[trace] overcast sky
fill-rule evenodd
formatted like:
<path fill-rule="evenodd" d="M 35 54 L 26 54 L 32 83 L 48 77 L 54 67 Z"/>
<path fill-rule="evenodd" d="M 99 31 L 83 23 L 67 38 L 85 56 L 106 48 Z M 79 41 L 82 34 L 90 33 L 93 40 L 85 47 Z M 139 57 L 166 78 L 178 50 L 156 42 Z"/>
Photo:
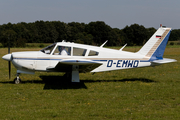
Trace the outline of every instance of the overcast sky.
<path fill-rule="evenodd" d="M 82 22 L 87 24 L 93 21 L 103 21 L 107 24 L 113 28 L 123 29 L 126 25 L 130 26 L 132 24 L 136 23 L 144 26 L 147 28 L 151 27 L 158 28 L 161 23 L 164 26 L 171 27 L 174 29 L 180 29 L 180 0 L 0 0 L 0 25 L 5 24 L 9 22 L 14 23 L 24 22 L 28 23 L 30 22 L 34 22 L 38 20 L 49 21 L 61 21 L 66 23 L 73 22 Z"/>

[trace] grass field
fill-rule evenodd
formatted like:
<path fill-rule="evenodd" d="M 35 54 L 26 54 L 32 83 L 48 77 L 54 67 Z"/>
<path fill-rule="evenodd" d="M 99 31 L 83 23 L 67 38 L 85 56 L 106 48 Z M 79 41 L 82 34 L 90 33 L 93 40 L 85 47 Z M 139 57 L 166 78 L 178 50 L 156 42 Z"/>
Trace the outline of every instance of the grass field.
<path fill-rule="evenodd" d="M 28 120 L 41 119 L 45 120 L 54 119 L 78 120 L 91 119 L 89 120 L 110 119 L 127 120 L 134 119 L 141 120 L 145 119 L 152 120 L 180 120 L 180 55 L 180 47 L 167 47 L 165 53 L 164 57 L 178 60 L 177 62 L 154 67 L 141 68 L 107 72 L 97 73 L 93 75 L 90 73 L 80 74 L 81 83 L 76 85 L 67 83 L 63 78 L 63 73 L 48 73 L 38 72 L 34 75 L 21 74 L 22 84 L 15 85 L 12 81 L 15 78 L 16 70 L 13 66 L 12 71 L 11 80 L 8 79 L 8 62 L 1 59 L 0 66 L 0 115 L 0 119 L 9 120 Z M 28 51 L 39 50 L 39 48 L 12 48 L 11 52 L 20 51 Z M 0 48 L 0 57 L 7 53 L 7 48 Z M 123 50 L 136 51 L 140 48 L 128 47 Z"/>

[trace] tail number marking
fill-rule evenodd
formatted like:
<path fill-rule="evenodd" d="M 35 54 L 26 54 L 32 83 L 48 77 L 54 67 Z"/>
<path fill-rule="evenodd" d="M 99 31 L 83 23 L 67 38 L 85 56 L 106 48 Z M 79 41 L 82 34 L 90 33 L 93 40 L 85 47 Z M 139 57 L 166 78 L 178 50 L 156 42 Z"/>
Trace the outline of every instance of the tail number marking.
<path fill-rule="evenodd" d="M 107 67 L 113 67 L 111 66 L 115 65 L 115 67 L 134 67 L 132 68 L 137 67 L 138 67 L 139 61 L 140 60 L 119 60 L 115 61 L 111 60 L 108 60 L 107 65 Z"/>

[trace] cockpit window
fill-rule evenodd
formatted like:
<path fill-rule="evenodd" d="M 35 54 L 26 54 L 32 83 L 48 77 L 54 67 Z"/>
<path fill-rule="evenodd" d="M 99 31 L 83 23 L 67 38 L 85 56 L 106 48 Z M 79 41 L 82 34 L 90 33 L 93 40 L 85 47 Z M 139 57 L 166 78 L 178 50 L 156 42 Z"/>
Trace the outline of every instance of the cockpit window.
<path fill-rule="evenodd" d="M 57 55 L 70 56 L 71 54 L 71 47 L 65 46 L 57 46 L 53 54 L 53 55 Z"/>
<path fill-rule="evenodd" d="M 91 49 L 88 56 L 96 56 L 100 53 L 99 52 L 93 51 Z"/>
<path fill-rule="evenodd" d="M 40 51 L 47 54 L 50 54 L 54 48 L 56 44 L 55 42 L 54 44 L 52 44 L 46 47 L 41 50 Z"/>
<path fill-rule="evenodd" d="M 73 50 L 73 56 L 85 56 L 87 49 L 78 48 L 74 47 Z"/>

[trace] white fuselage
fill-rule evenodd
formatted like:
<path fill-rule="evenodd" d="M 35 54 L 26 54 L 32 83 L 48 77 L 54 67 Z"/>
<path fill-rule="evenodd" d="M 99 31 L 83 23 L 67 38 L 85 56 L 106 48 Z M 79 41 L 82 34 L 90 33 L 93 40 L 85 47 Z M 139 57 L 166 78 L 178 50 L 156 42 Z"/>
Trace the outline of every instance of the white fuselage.
<path fill-rule="evenodd" d="M 56 47 L 57 45 L 70 46 L 72 50 L 71 55 L 67 56 L 61 55 L 53 55 L 53 54 L 55 47 L 52 51 L 51 54 L 47 54 L 41 51 L 23 52 L 16 52 L 12 53 L 13 58 L 12 62 L 15 67 L 21 72 L 28 73 L 28 72 L 32 73 L 35 71 L 51 71 L 46 69 L 57 65 L 60 60 L 70 59 L 79 60 L 92 60 L 103 64 L 91 71 L 92 72 L 98 72 L 115 70 L 132 68 L 149 66 L 152 64 L 147 60 L 150 58 L 145 58 L 145 56 L 141 55 L 142 54 L 128 52 L 105 48 L 100 47 L 96 47 L 88 45 L 84 45 L 72 43 L 60 43 L 55 46 Z M 77 48 L 86 49 L 86 52 L 84 56 L 79 56 L 73 55 L 73 48 Z M 94 55 L 90 56 L 89 57 L 90 51 L 94 51 L 98 53 L 98 55 Z M 64 72 L 66 71 L 61 71 Z"/>

